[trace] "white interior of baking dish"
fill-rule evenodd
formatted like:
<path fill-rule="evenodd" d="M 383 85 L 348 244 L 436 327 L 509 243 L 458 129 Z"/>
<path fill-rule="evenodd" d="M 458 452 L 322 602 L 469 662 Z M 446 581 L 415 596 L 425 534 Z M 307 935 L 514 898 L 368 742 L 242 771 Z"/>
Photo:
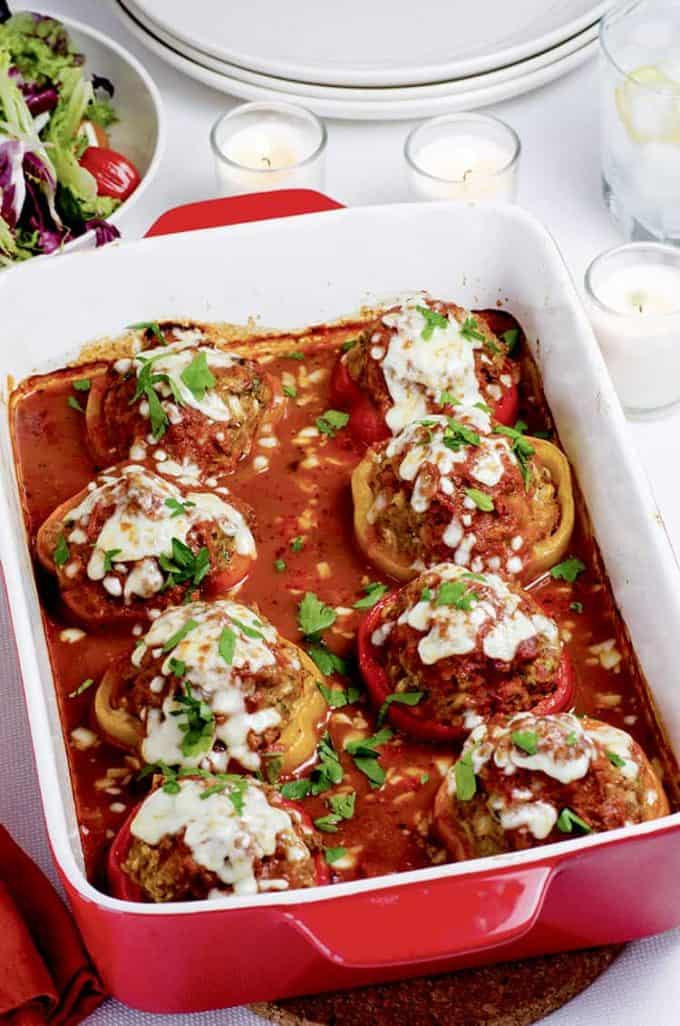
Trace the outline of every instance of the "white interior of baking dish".
<path fill-rule="evenodd" d="M 363 304 L 418 288 L 471 307 L 505 306 L 520 319 L 541 370 L 547 398 L 564 445 L 582 486 L 618 604 L 625 618 L 674 751 L 680 753 L 680 696 L 677 692 L 677 639 L 680 628 L 680 573 L 644 475 L 632 451 L 624 419 L 588 323 L 554 242 L 534 218 L 515 207 L 410 204 L 352 209 L 166 237 L 38 262 L 5 272 L 0 278 L 0 305 L 3 311 L 1 381 L 58 366 L 78 354 L 81 344 L 103 334 L 117 334 L 126 324 L 168 317 L 245 322 L 251 315 L 270 328 L 294 328 L 347 315 Z M 0 541 L 50 839 L 63 872 L 81 893 L 103 906 L 124 907 L 91 887 L 86 881 L 59 717 L 14 476 L 6 415 L 1 416 Z M 218 904 L 202 902 L 133 906 L 141 914 L 189 913 L 210 907 L 300 903 L 436 877 L 480 872 L 539 859 L 546 849 L 539 849 L 319 889 L 228 900 Z M 553 849 L 572 851 L 609 842 L 616 836 L 679 827 L 680 813 L 663 820 L 556 845 Z"/>

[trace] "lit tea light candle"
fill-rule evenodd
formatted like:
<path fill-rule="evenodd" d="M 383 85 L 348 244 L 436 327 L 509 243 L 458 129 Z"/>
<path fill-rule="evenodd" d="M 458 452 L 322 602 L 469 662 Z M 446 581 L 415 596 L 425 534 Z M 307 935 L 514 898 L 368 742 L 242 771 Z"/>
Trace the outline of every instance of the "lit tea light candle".
<path fill-rule="evenodd" d="M 434 118 L 416 127 L 407 138 L 405 152 L 411 188 L 415 198 L 430 200 L 460 199 L 469 201 L 498 200 L 513 201 L 515 197 L 520 149 L 520 141 L 513 129 L 500 120 L 487 115 L 465 114 L 453 114 Z"/>
<path fill-rule="evenodd" d="M 300 107 L 283 103 L 250 103 L 241 105 L 218 120 L 211 131 L 211 144 L 214 153 L 219 193 L 223 195 L 287 188 L 321 188 L 323 184 L 323 168 L 326 139 L 326 128 L 314 115 Z"/>
<path fill-rule="evenodd" d="M 586 271 L 585 286 L 592 323 L 620 399 L 627 412 L 634 416 L 662 410 L 680 401 L 680 252 L 673 247 L 655 243 L 635 243 L 618 247 L 597 257 Z"/>

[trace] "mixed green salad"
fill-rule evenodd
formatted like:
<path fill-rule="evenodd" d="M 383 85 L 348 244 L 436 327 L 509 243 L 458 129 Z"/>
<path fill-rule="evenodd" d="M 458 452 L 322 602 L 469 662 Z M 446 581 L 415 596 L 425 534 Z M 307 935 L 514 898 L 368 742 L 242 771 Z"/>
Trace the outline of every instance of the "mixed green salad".
<path fill-rule="evenodd" d="M 75 51 L 64 25 L 51 17 L 25 12 L 11 14 L 4 3 L 0 2 L 0 269 L 37 255 L 54 252 L 72 239 L 94 228 L 97 246 L 117 238 L 120 232 L 106 220 L 139 183 L 139 173 L 125 157 L 108 148 L 107 130 L 118 119 L 112 101 L 115 87 L 106 79 L 84 73 L 84 56 Z"/>

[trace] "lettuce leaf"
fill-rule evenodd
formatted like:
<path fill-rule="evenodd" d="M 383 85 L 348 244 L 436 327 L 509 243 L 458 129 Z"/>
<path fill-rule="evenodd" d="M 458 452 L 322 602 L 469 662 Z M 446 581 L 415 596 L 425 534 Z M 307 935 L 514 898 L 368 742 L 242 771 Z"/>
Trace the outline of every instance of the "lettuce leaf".
<path fill-rule="evenodd" d="M 12 61 L 25 79 L 43 85 L 48 81 L 55 82 L 64 69 L 82 65 L 83 56 L 74 51 L 67 32 L 61 23 L 52 18 L 37 16 L 27 12 L 21 12 L 13 15 L 0 26 L 0 49 L 8 53 Z"/>

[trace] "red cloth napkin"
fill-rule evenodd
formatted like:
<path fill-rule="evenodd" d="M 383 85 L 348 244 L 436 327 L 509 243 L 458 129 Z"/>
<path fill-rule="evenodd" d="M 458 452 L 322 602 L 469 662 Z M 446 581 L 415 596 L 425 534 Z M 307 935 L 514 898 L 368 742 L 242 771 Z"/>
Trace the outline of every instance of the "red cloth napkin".
<path fill-rule="evenodd" d="M 16 844 L 4 828 L 0 826 L 0 1025 L 6 1026 L 75 1026 L 101 1003 L 105 996 L 101 982 L 92 966 L 73 920 L 49 881 L 32 861 Z"/>

